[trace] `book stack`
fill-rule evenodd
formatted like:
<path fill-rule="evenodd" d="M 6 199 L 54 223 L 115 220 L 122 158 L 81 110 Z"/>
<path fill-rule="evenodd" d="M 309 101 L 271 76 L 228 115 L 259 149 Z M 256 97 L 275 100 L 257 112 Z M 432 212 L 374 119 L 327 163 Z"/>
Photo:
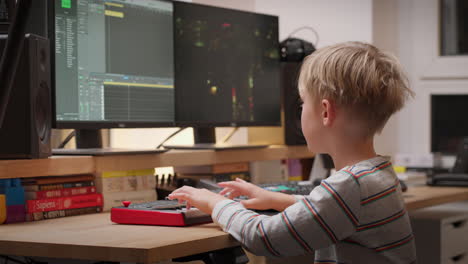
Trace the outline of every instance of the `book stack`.
<path fill-rule="evenodd" d="M 197 180 L 202 179 L 209 179 L 215 182 L 219 182 L 235 180 L 236 178 L 240 178 L 250 182 L 249 162 L 239 162 L 237 163 L 232 163 L 220 164 L 197 166 L 186 166 L 174 167 L 174 171 L 177 175 L 178 178 L 188 178 Z"/>
<path fill-rule="evenodd" d="M 103 211 L 109 211 L 112 207 L 121 206 L 123 201 L 129 201 L 133 203 L 149 202 L 152 201 L 157 200 L 155 169 L 151 167 L 151 169 L 116 171 L 112 171 L 104 172 L 96 177 L 96 187 L 99 193 L 103 195 L 104 202 Z"/>
<path fill-rule="evenodd" d="M 26 201 L 26 221 L 32 221 L 78 215 L 84 214 L 102 212 L 103 199 L 101 194 L 97 193 L 93 175 L 76 175 L 74 176 L 44 177 L 22 179 L 22 183 L 24 190 L 24 194 Z"/>

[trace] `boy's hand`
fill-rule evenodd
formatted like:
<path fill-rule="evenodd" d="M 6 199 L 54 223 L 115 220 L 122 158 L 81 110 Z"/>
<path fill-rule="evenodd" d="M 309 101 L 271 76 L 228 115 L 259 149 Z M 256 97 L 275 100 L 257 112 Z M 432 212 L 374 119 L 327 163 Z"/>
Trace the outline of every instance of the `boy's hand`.
<path fill-rule="evenodd" d="M 211 214 L 217 202 L 228 199 L 225 197 L 212 192 L 205 189 L 198 189 L 188 186 L 184 186 L 180 188 L 173 191 L 168 197 L 172 200 L 177 198 L 181 202 L 186 201 L 186 208 L 189 209 L 193 206 L 206 213 Z"/>
<path fill-rule="evenodd" d="M 241 202 L 246 208 L 253 209 L 261 210 L 274 209 L 278 211 L 282 211 L 291 205 L 295 203 L 295 198 L 290 195 L 268 191 L 253 184 L 247 182 L 241 179 L 237 178 L 236 181 L 224 182 L 217 183 L 218 185 L 225 188 L 218 194 L 222 195 L 226 195 L 231 199 L 242 195 L 250 198 L 247 200 L 242 200 Z"/>

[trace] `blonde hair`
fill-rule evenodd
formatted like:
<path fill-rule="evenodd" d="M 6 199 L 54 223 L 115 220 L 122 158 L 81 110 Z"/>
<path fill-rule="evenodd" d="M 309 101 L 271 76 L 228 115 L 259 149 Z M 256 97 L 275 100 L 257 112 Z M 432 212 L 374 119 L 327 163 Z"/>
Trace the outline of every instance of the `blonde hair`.
<path fill-rule="evenodd" d="M 415 95 L 409 88 L 409 82 L 398 61 L 394 56 L 381 51 L 372 45 L 360 42 L 347 42 L 325 47 L 317 50 L 304 60 L 299 77 L 299 92 L 303 95 L 309 94 L 315 100 L 328 99 L 334 101 L 337 106 L 345 107 L 357 119 L 365 121 L 368 133 L 372 135 L 381 131 L 392 114 L 398 111 L 403 107 L 406 100 Z"/>

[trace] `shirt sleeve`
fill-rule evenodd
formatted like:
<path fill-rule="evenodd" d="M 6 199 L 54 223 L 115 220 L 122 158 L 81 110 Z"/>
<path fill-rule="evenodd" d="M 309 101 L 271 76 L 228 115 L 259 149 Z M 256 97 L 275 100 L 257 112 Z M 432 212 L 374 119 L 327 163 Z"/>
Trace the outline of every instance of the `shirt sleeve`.
<path fill-rule="evenodd" d="M 354 233 L 359 222 L 360 194 L 360 186 L 354 176 L 339 171 L 324 181 L 312 191 L 310 195 L 301 197 L 296 203 L 275 215 L 271 216 L 263 215 L 247 209 L 237 202 L 230 200 L 223 200 L 216 205 L 212 215 L 213 221 L 221 226 L 224 231 L 229 233 L 236 239 L 242 243 L 246 249 L 257 255 L 276 257 L 301 255 L 314 252 L 314 250 L 327 247 L 341 240 L 350 236 Z"/>

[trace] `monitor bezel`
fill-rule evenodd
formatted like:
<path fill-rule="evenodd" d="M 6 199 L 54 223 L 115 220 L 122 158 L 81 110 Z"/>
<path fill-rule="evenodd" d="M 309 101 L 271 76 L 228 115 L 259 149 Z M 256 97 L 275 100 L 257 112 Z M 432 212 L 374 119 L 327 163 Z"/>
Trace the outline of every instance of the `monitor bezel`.
<path fill-rule="evenodd" d="M 196 128 L 207 127 L 252 127 L 275 126 L 275 127 L 282 126 L 282 110 L 283 94 L 281 86 L 281 62 L 278 58 L 278 72 L 277 81 L 279 85 L 279 104 L 280 104 L 278 116 L 278 121 L 245 121 L 233 122 L 225 121 L 227 122 L 205 121 L 179 121 L 178 115 L 179 103 L 177 99 L 178 95 L 181 91 L 177 89 L 176 67 L 175 59 L 177 50 L 174 47 L 174 72 L 175 80 L 174 78 L 175 96 L 175 123 L 177 127 L 192 127 Z M 279 17 L 275 15 L 266 14 L 236 9 L 208 5 L 190 2 L 177 1 L 173 1 L 174 14 L 173 19 L 174 31 L 175 33 L 176 5 L 182 5 L 197 6 L 221 10 L 225 10 L 242 13 L 268 17 L 275 19 L 279 30 Z M 280 50 L 279 35 L 279 31 L 278 36 L 277 49 Z M 173 34 L 173 42 L 175 47 L 176 34 Z"/>
<path fill-rule="evenodd" d="M 56 107 L 56 91 L 55 68 L 55 2 L 60 0 L 51 0 L 47 1 L 48 5 L 47 9 L 48 15 L 48 33 L 50 41 L 50 56 L 51 78 L 51 82 L 52 116 L 52 128 L 63 129 L 96 129 L 119 128 L 154 128 L 175 127 L 175 104 L 174 107 L 174 121 L 170 122 L 164 121 L 124 121 L 120 122 L 112 121 L 85 121 L 63 120 L 57 120 Z M 174 9 L 174 3 L 170 0 L 152 0 L 154 1 L 170 3 Z M 174 91 L 174 102 L 175 100 L 175 89 Z M 175 62 L 174 65 L 174 70 L 175 72 Z M 174 33 L 172 37 L 174 40 Z"/>

